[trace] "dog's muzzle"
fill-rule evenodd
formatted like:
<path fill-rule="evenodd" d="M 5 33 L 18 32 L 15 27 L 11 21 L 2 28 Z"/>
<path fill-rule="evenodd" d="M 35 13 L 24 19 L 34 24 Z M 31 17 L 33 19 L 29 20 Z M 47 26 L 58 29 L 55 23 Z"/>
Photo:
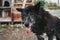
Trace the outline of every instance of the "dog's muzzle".
<path fill-rule="evenodd" d="M 29 27 L 29 24 L 27 23 L 24 24 L 26 25 L 24 26 Z"/>

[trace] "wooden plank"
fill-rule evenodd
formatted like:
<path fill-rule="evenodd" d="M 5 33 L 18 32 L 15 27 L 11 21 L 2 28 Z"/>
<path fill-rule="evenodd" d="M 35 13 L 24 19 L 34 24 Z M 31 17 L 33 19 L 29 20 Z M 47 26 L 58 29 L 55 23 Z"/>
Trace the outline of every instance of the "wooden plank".
<path fill-rule="evenodd" d="M 8 18 L 0 18 L 0 22 L 11 22 L 11 17 L 6 17 Z"/>
<path fill-rule="evenodd" d="M 2 9 L 7 9 L 12 7 L 0 7 Z"/>

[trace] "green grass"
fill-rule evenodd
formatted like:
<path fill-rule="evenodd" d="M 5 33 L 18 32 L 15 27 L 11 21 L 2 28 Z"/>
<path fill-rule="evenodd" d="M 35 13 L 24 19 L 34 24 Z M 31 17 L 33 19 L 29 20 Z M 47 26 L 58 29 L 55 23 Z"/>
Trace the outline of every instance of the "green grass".
<path fill-rule="evenodd" d="M 59 9 L 60 9 L 60 7 L 47 7 L 50 9 L 56 9 L 54 10 Z"/>

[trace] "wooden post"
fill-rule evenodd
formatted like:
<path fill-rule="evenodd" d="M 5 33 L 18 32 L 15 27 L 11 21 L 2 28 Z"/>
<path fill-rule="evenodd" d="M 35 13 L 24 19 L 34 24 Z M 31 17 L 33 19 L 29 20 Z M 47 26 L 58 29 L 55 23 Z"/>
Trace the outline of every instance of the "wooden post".
<path fill-rule="evenodd" d="M 34 5 L 35 1 L 36 0 L 32 0 L 32 5 Z"/>
<path fill-rule="evenodd" d="M 13 13 L 14 4 L 14 0 L 12 0 L 11 8 L 12 20 L 11 24 L 13 24 L 14 19 L 14 15 L 13 17 L 14 14 Z"/>
<path fill-rule="evenodd" d="M 59 4 L 59 0 L 58 0 L 58 4 Z"/>
<path fill-rule="evenodd" d="M 22 8 L 24 8 L 27 0 L 24 0 Z"/>

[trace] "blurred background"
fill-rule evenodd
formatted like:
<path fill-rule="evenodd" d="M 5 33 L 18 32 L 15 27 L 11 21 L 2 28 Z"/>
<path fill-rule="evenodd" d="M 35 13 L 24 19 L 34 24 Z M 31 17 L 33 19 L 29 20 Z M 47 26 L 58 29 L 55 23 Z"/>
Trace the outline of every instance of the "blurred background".
<path fill-rule="evenodd" d="M 25 28 L 25 27 L 22 21 L 22 17 L 21 12 L 19 12 L 15 9 L 18 8 L 24 8 L 28 6 L 29 5 L 34 5 L 39 2 L 41 2 L 41 6 L 44 7 L 44 8 L 47 12 L 48 10 L 50 14 L 58 17 L 59 19 L 60 17 L 60 0 L 0 0 L 0 40 L 37 40 L 37 39 L 34 33 L 31 32 L 30 35 L 26 35 Z"/>

